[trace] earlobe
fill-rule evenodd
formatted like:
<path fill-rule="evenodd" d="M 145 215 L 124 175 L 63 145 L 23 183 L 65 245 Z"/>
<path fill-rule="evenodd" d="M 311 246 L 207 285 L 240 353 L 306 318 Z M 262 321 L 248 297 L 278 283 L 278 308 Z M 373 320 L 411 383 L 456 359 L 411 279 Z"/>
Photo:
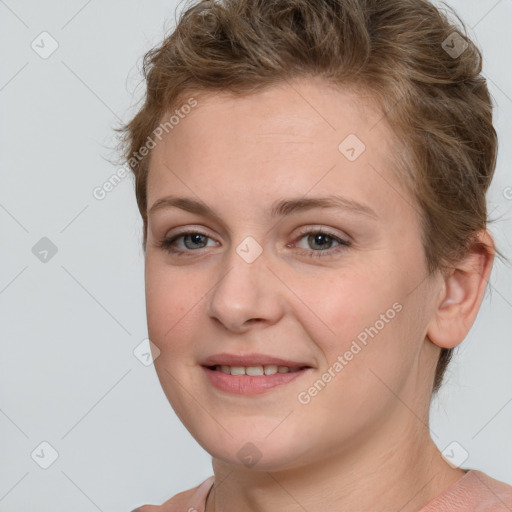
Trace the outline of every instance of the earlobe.
<path fill-rule="evenodd" d="M 431 342 L 442 348 L 453 348 L 459 344 L 465 339 L 475 320 L 484 296 L 492 268 L 495 251 L 494 241 L 489 233 L 485 230 L 478 233 L 477 239 L 467 252 L 458 262 L 454 263 L 454 268 L 448 275 L 444 276 L 444 282 L 437 306 L 427 332 L 427 336 Z"/>

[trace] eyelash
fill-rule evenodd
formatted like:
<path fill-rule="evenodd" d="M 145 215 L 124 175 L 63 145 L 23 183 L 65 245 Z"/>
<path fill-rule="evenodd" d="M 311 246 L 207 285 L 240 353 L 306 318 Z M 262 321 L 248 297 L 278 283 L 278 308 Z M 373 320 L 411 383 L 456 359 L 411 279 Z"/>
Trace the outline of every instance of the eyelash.
<path fill-rule="evenodd" d="M 349 241 L 340 238 L 328 230 L 324 229 L 312 229 L 308 230 L 302 231 L 296 241 L 299 241 L 307 235 L 317 235 L 319 234 L 326 235 L 339 244 L 333 248 L 324 250 L 312 250 L 302 254 L 312 258 L 328 257 L 345 250 L 352 245 Z M 186 253 L 194 252 L 194 250 L 180 250 L 173 249 L 173 245 L 178 239 L 188 235 L 201 235 L 210 238 L 207 234 L 199 231 L 189 231 L 180 233 L 170 238 L 165 238 L 158 242 L 158 247 L 166 251 L 171 254 L 178 256 L 185 256 Z M 308 251 L 303 249 L 302 251 Z"/>

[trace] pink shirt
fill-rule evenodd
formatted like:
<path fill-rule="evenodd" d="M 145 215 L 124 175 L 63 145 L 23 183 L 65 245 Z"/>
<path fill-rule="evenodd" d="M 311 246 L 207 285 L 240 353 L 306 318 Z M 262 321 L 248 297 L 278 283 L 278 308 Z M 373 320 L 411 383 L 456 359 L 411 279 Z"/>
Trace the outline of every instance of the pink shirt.
<path fill-rule="evenodd" d="M 482 472 L 475 470 L 469 470 L 465 475 L 440 495 L 424 506 L 419 512 L 512 512 L 512 486 L 492 478 Z M 153 506 L 146 512 L 204 512 L 206 497 L 214 482 L 214 476 L 211 476 L 198 486 L 178 494 L 158 507 Z M 138 512 L 138 508 L 131 512 Z"/>

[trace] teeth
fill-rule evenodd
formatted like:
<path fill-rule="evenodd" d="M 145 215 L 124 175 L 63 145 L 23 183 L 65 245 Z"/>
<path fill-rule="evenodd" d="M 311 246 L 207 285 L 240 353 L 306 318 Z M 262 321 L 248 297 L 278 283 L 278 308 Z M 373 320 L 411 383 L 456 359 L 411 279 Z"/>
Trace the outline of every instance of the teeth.
<path fill-rule="evenodd" d="M 264 371 L 265 375 L 272 375 L 278 372 L 278 366 L 276 365 L 268 365 L 264 367 Z M 285 368 L 284 366 L 283 368 Z"/>
<path fill-rule="evenodd" d="M 272 375 L 278 373 L 285 373 L 298 371 L 299 369 L 290 370 L 290 368 L 285 366 L 269 365 L 262 365 L 256 366 L 244 367 L 221 365 L 217 365 L 215 369 L 227 374 L 230 374 L 235 376 L 242 375 L 257 376 L 268 375 Z"/>
<path fill-rule="evenodd" d="M 259 376 L 264 374 L 264 370 L 263 366 L 251 366 L 253 367 L 249 367 L 245 368 L 245 373 L 246 375 L 255 376 Z"/>

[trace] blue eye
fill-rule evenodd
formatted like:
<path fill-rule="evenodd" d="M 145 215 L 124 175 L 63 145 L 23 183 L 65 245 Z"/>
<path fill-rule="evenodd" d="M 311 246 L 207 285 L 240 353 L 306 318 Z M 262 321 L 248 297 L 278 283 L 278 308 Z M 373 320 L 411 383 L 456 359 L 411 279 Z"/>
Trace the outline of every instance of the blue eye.
<path fill-rule="evenodd" d="M 173 237 L 164 239 L 159 243 L 159 247 L 164 249 L 173 254 L 179 254 L 185 252 L 189 252 L 186 250 L 195 250 L 203 248 L 206 246 L 205 239 L 209 238 L 206 234 L 198 232 L 186 232 L 181 234 L 180 234 Z M 183 239 L 184 245 L 186 249 L 184 250 L 180 248 L 176 250 L 174 247 L 176 242 L 180 239 Z M 194 245 L 199 245 L 199 247 L 194 247 Z"/>
<path fill-rule="evenodd" d="M 350 246 L 350 242 L 340 238 L 326 230 L 316 229 L 318 230 L 311 230 L 302 232 L 299 241 L 307 237 L 307 242 L 310 247 L 315 246 L 329 246 L 319 250 L 314 250 L 305 254 L 309 257 L 319 257 L 332 256 L 333 254 L 345 249 Z M 334 241 L 338 244 L 332 249 L 332 241 Z"/>
<path fill-rule="evenodd" d="M 304 249 L 300 251 L 308 257 L 319 257 L 332 256 L 333 254 L 345 249 L 351 245 L 348 241 L 342 239 L 326 230 L 317 229 L 302 232 L 297 241 L 307 237 L 307 241 L 310 247 L 318 246 L 320 250 L 310 250 Z M 193 231 L 191 232 L 184 232 L 169 238 L 165 238 L 158 243 L 158 247 L 167 251 L 168 253 L 179 256 L 183 256 L 194 251 L 207 247 L 207 240 L 211 238 L 204 233 Z M 176 242 L 183 240 L 183 247 L 176 248 Z M 332 247 L 333 242 L 339 245 Z"/>

